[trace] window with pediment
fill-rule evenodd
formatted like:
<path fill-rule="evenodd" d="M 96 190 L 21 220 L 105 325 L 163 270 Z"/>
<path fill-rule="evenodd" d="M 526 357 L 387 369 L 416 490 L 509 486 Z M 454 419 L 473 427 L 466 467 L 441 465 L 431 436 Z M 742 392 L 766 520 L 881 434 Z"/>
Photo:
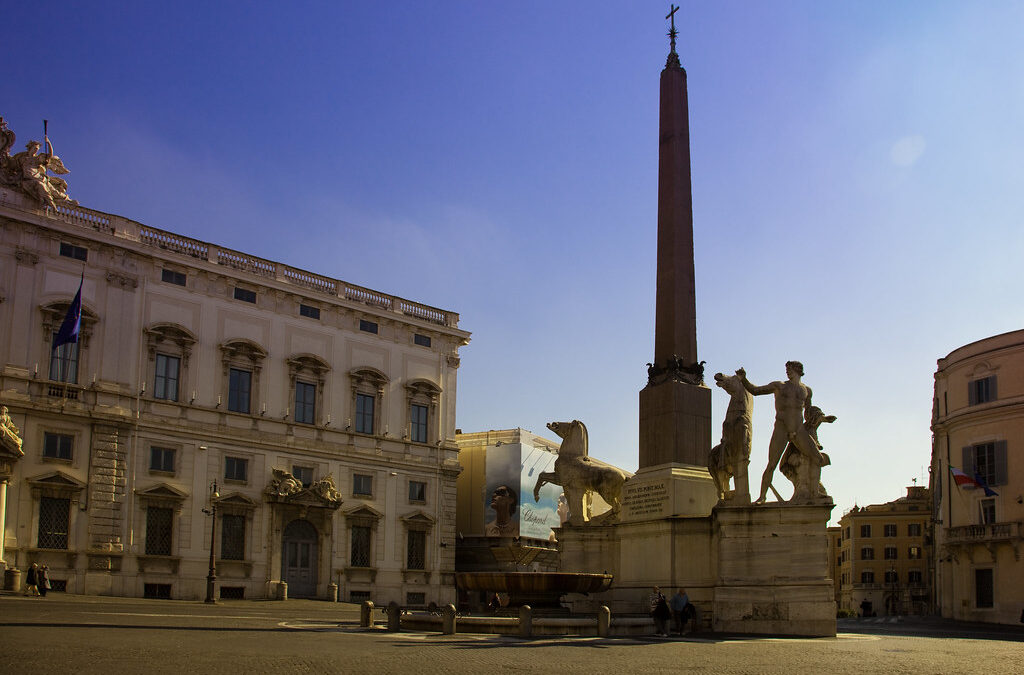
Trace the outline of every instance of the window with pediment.
<path fill-rule="evenodd" d="M 36 546 L 41 549 L 69 550 L 73 548 L 74 515 L 77 509 L 71 509 L 72 503 L 77 503 L 86 484 L 62 472 L 58 471 L 41 476 L 28 479 L 36 522 Z"/>
<path fill-rule="evenodd" d="M 293 420 L 298 423 L 316 425 L 321 418 L 326 375 L 332 368 L 320 357 L 310 354 L 300 354 L 287 359 L 289 383 L 289 398 L 293 403 Z"/>
<path fill-rule="evenodd" d="M 346 524 L 349 532 L 349 556 L 350 566 L 356 568 L 375 568 L 375 558 L 373 546 L 376 533 L 382 514 L 367 506 L 362 506 L 346 515 Z"/>
<path fill-rule="evenodd" d="M 135 491 L 144 527 L 143 539 L 145 555 L 170 557 L 176 554 L 176 531 L 183 504 L 188 496 L 186 492 L 164 483 Z"/>
<path fill-rule="evenodd" d="M 192 348 L 197 341 L 194 335 L 182 326 L 169 323 L 158 323 L 144 329 L 148 361 L 148 370 L 147 381 L 152 383 L 151 395 L 154 399 L 170 401 L 181 401 L 183 396 L 183 390 L 187 390 L 189 364 Z"/>
<path fill-rule="evenodd" d="M 248 553 L 248 546 L 251 539 L 250 534 L 253 518 L 258 503 L 243 494 L 236 492 L 216 499 L 217 512 L 220 519 L 220 547 L 219 558 L 223 560 L 232 560 L 237 561 L 252 560 Z"/>
<path fill-rule="evenodd" d="M 227 411 L 252 415 L 259 407 L 259 379 L 263 362 L 266 357 L 266 350 L 254 342 L 244 339 L 227 340 L 220 346 L 222 365 L 222 395 L 227 399 Z M 219 395 L 218 404 L 222 401 Z"/>
<path fill-rule="evenodd" d="M 406 394 L 407 426 L 406 438 L 412 442 L 421 443 L 426 443 L 438 440 L 440 436 L 438 429 L 438 404 L 441 391 L 438 386 L 427 380 L 414 380 L 405 385 Z"/>
<path fill-rule="evenodd" d="M 52 349 L 54 338 L 63 322 L 72 300 L 53 302 L 40 308 L 43 318 L 42 324 L 44 341 L 43 349 L 47 357 L 43 362 L 48 363 L 47 378 L 52 381 L 79 384 L 81 367 L 87 353 L 90 340 L 99 317 L 83 305 L 78 342 L 64 344 L 56 349 Z"/>
<path fill-rule="evenodd" d="M 368 367 L 350 370 L 351 396 L 350 409 L 353 413 L 353 417 L 347 426 L 356 433 L 376 435 L 381 434 L 381 418 L 383 414 L 384 392 L 389 379 L 381 371 Z"/>
<path fill-rule="evenodd" d="M 405 528 L 406 550 L 406 570 L 415 571 L 427 569 L 428 555 L 427 541 L 434 525 L 434 519 L 423 512 L 417 512 L 406 516 L 401 519 Z"/>

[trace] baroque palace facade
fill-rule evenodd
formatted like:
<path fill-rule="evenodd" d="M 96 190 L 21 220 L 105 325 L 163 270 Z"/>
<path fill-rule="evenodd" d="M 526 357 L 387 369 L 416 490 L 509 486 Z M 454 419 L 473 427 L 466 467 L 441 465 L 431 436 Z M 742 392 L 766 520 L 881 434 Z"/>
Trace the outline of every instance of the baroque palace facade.
<path fill-rule="evenodd" d="M 458 350 L 470 340 L 455 314 L 64 202 L 48 205 L 16 189 L 0 188 L 0 398 L 21 438 L 24 456 L 10 461 L 1 555 L 8 568 L 47 563 L 55 589 L 78 593 L 199 599 L 206 593 L 214 512 L 217 597 L 332 597 L 337 583 L 341 599 L 419 605 L 454 601 L 456 475 L 459 471 L 455 416 Z M 82 312 L 80 341 L 51 350 L 51 344 L 81 281 Z"/>
<path fill-rule="evenodd" d="M 938 360 L 933 401 L 931 479 L 934 493 L 936 591 L 938 608 L 944 618 L 1014 624 L 1024 621 L 1024 460 L 1024 329 L 968 343 Z M 954 471 L 960 472 L 960 486 L 954 478 Z"/>

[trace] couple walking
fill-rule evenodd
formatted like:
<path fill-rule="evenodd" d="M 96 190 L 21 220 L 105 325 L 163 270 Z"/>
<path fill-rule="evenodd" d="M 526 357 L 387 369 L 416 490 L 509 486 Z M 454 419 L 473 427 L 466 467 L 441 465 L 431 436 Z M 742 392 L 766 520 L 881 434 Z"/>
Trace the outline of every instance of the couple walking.
<path fill-rule="evenodd" d="M 26 576 L 26 582 L 25 595 L 31 595 L 45 597 L 51 585 L 48 575 L 48 566 L 44 564 L 41 568 L 33 561 L 28 570 Z"/>

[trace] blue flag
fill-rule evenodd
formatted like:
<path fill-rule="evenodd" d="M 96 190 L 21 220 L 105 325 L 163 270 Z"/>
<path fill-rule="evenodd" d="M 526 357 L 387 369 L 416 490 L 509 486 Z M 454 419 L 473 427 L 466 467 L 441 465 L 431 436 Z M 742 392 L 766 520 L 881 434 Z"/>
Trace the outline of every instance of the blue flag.
<path fill-rule="evenodd" d="M 81 296 L 84 277 L 83 273 L 78 290 L 73 301 L 69 307 L 65 317 L 53 342 L 52 349 L 56 349 L 65 344 L 78 343 L 81 323 L 82 303 Z"/>

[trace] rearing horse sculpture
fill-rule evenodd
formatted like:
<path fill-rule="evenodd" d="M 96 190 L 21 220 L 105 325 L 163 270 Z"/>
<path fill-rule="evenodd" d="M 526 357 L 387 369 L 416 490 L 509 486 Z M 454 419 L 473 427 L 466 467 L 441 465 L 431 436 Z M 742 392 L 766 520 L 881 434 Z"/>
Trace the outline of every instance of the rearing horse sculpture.
<path fill-rule="evenodd" d="M 547 424 L 548 428 L 556 433 L 563 440 L 552 472 L 540 472 L 534 488 L 534 500 L 539 501 L 539 491 L 544 484 L 551 483 L 562 486 L 566 496 L 569 509 L 569 522 L 573 525 L 583 525 L 587 520 L 585 509 L 586 494 L 596 492 L 612 507 L 609 512 L 600 516 L 601 522 L 617 522 L 621 506 L 621 496 L 623 484 L 632 474 L 588 456 L 588 434 L 585 425 L 576 419 L 570 422 L 552 422 Z"/>

